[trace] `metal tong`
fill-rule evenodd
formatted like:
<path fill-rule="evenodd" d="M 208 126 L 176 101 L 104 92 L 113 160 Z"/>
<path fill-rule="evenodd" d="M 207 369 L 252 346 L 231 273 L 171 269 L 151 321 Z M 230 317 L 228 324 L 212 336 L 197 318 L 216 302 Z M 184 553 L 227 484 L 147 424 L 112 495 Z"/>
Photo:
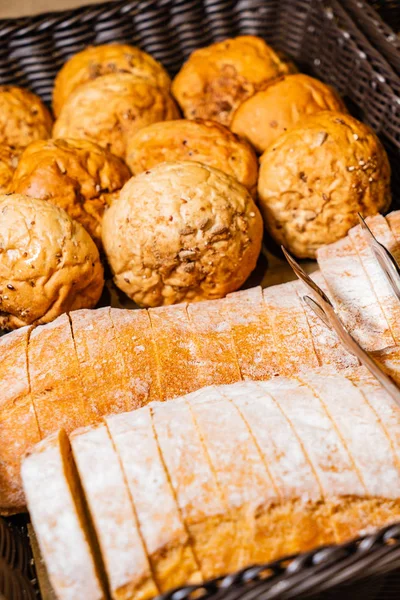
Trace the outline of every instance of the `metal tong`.
<path fill-rule="evenodd" d="M 388 249 L 377 240 L 362 216 L 359 212 L 358 214 L 360 225 L 372 251 L 380 266 L 394 293 L 400 301 L 400 269 L 395 259 Z"/>
<path fill-rule="evenodd" d="M 330 300 L 327 296 L 300 266 L 284 247 L 280 246 L 289 264 L 298 278 L 303 282 L 312 296 L 306 295 L 302 298 L 329 329 L 334 330 L 342 343 L 347 350 L 358 358 L 361 364 L 365 366 L 396 402 L 400 407 L 400 390 L 388 374 L 387 375 L 373 358 L 365 352 L 343 325 Z"/>

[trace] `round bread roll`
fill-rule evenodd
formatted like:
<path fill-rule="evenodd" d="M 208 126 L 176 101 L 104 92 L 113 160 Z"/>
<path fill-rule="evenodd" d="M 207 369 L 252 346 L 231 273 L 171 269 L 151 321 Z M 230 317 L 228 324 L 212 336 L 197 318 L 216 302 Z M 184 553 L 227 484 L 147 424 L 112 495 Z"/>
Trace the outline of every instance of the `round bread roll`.
<path fill-rule="evenodd" d="M 38 96 L 26 89 L 13 86 L 0 86 L 0 144 L 18 147 L 25 147 L 32 142 L 37 140 L 49 138 L 51 136 L 52 124 L 52 118 L 49 112 Z"/>
<path fill-rule="evenodd" d="M 324 110 L 347 112 L 346 106 L 333 88 L 316 79 L 303 74 L 293 74 L 271 83 L 265 90 L 260 90 L 240 105 L 234 114 L 231 126 L 232 131 L 247 139 L 259 153 L 264 152 L 271 143 L 306 116 L 314 114 Z"/>
<path fill-rule="evenodd" d="M 9 191 L 36 198 L 47 200 L 67 211 L 70 216 L 81 223 L 100 247 L 101 244 L 101 223 L 105 207 L 112 202 L 114 196 L 130 177 L 130 171 L 123 161 L 94 143 L 86 140 L 72 139 L 55 139 L 33 143 L 27 147 L 22 156 L 9 187 Z"/>
<path fill-rule="evenodd" d="M 0 195 L 8 192 L 10 183 L 12 179 L 13 175 L 18 164 L 19 158 L 22 152 L 22 149 L 4 145 L 0 145 Z"/>
<path fill-rule="evenodd" d="M 60 138 L 79 138 L 92 140 L 121 158 L 125 158 L 127 142 L 133 135 L 143 127 L 155 122 L 179 118 L 179 112 L 172 98 L 165 91 L 127 73 L 117 73 L 102 76 L 79 86 L 67 99 L 54 126 L 53 137 Z"/>
<path fill-rule="evenodd" d="M 70 218 L 65 211 L 45 201 L 14 194 L 0 196 L 0 328 L 13 329 L 26 325 L 46 323 L 53 320 L 62 313 L 81 308 L 92 308 L 100 298 L 104 282 L 103 271 L 97 248 L 87 232 L 80 224 Z"/>
<path fill-rule="evenodd" d="M 183 111 L 185 117 L 190 119 L 197 118 L 211 119 L 229 127 L 234 112 L 239 105 L 262 86 L 279 76 L 293 71 L 294 66 L 283 59 L 261 39 L 253 36 L 241 36 L 236 38 L 219 42 L 193 52 L 173 81 L 172 88 L 173 93 Z"/>
<path fill-rule="evenodd" d="M 232 177 L 218 170 L 200 163 L 186 162 L 163 163 L 131 179 L 121 191 L 119 197 L 105 214 L 103 221 L 103 243 L 114 277 L 115 284 L 140 306 L 151 307 L 187 301 L 191 302 L 222 297 L 240 287 L 254 269 L 261 247 L 263 229 L 261 216 L 249 192 Z"/>
<path fill-rule="evenodd" d="M 348 115 L 336 112 L 325 111 L 309 117 L 280 137 L 264 153 L 261 158 L 258 188 L 260 207 L 266 227 L 278 244 L 282 244 L 292 253 L 300 258 L 314 258 L 317 249 L 322 245 L 331 243 L 345 236 L 350 228 L 358 223 L 357 213 L 367 216 L 387 210 L 390 204 L 390 167 L 386 153 L 381 143 L 369 127 Z"/>
<path fill-rule="evenodd" d="M 76 54 L 66 62 L 56 77 L 53 93 L 53 109 L 55 116 L 58 116 L 64 103 L 71 93 L 80 85 L 103 75 L 114 73 L 129 73 L 143 79 L 156 86 L 168 92 L 171 85 L 171 81 L 163 66 L 149 55 L 138 48 L 125 44 L 107 44 L 88 48 Z"/>
<path fill-rule="evenodd" d="M 156 123 L 142 129 L 129 141 L 127 149 L 127 162 L 133 174 L 138 174 L 151 168 L 161 162 L 171 162 L 183 160 L 197 161 L 218 169 L 234 177 L 248 189 L 253 196 L 256 192 L 258 171 L 258 160 L 250 145 L 233 134 L 225 127 L 215 122 L 199 120 L 176 120 Z"/>

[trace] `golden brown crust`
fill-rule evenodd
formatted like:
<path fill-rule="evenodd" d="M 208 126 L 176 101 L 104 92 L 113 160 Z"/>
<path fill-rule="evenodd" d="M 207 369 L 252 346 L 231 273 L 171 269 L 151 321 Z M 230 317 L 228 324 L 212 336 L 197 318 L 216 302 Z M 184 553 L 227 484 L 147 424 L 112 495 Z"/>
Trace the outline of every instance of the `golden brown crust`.
<path fill-rule="evenodd" d="M 104 284 L 103 271 L 98 251 L 93 241 L 83 227 L 69 217 L 65 211 L 43 200 L 32 199 L 18 194 L 0 196 L 0 328 L 13 329 L 26 325 L 48 323 L 64 312 L 84 307 L 93 308 L 98 301 Z"/>
<path fill-rule="evenodd" d="M 136 175 L 153 167 L 160 162 L 171 162 L 184 160 L 196 161 L 218 169 L 235 178 L 247 188 L 254 197 L 256 192 L 258 169 L 257 157 L 249 144 L 232 133 L 225 127 L 213 121 L 197 120 L 181 120 L 158 122 L 142 129 L 129 141 L 127 149 L 127 162 L 132 171 Z"/>
<path fill-rule="evenodd" d="M 53 93 L 53 108 L 55 116 L 58 116 L 64 103 L 71 93 L 80 85 L 103 75 L 111 73 L 130 73 L 169 92 L 171 82 L 169 76 L 161 64 L 154 59 L 148 54 L 136 47 L 125 44 L 108 44 L 89 47 L 76 54 L 66 62 L 56 77 Z"/>
<path fill-rule="evenodd" d="M 171 96 L 165 91 L 144 80 L 127 73 L 113 73 L 99 77 L 80 86 L 68 97 L 53 128 L 53 137 L 60 138 L 73 138 L 88 139 L 97 143 L 121 158 L 125 157 L 128 140 L 141 128 L 158 121 L 168 120 L 179 118 L 179 112 Z"/>
<path fill-rule="evenodd" d="M 267 85 L 266 89 L 258 91 L 239 106 L 234 115 L 231 126 L 232 131 L 247 139 L 260 154 L 282 134 L 304 118 L 308 116 L 324 110 L 330 110 L 347 113 L 346 106 L 334 89 L 328 85 L 318 80 L 303 74 L 291 74 Z"/>
<path fill-rule="evenodd" d="M 2 145 L 0 147 L 0 194 L 6 194 L 9 190 L 9 186 L 13 176 L 23 149 Z"/>
<path fill-rule="evenodd" d="M 36 142 L 28 146 L 22 155 L 9 187 L 9 191 L 49 201 L 67 211 L 70 217 L 81 223 L 99 246 L 101 245 L 101 221 L 106 206 L 111 203 L 114 196 L 130 177 L 130 171 L 123 161 L 94 143 L 87 140 L 69 139 L 55 139 Z"/>
<path fill-rule="evenodd" d="M 52 122 L 52 118 L 48 110 L 38 96 L 26 89 L 14 86 L 0 86 L 0 144 L 18 147 L 25 147 L 32 142 L 41 139 L 46 139 L 51 136 Z"/>
<path fill-rule="evenodd" d="M 261 216 L 251 196 L 246 189 L 229 176 L 213 168 L 194 162 L 161 163 L 151 170 L 134 177 L 124 186 L 118 198 L 106 213 L 103 220 L 103 244 L 114 275 L 115 284 L 141 306 L 154 306 L 222 297 L 240 287 L 254 268 L 261 248 L 262 228 Z"/>
<path fill-rule="evenodd" d="M 267 82 L 272 80 L 279 76 L 293 71 L 294 66 L 284 60 L 260 38 L 253 36 L 242 36 L 216 43 L 193 52 L 174 80 L 172 86 L 173 93 L 183 111 L 186 118 L 198 118 L 211 119 L 229 126 L 234 112 L 239 105 Z"/>
<path fill-rule="evenodd" d="M 350 228 L 357 224 L 359 211 L 365 216 L 387 210 L 390 204 L 390 166 L 385 150 L 375 134 L 368 126 L 345 114 L 327 111 L 323 111 L 306 119 L 283 135 L 265 151 L 261 158 L 258 188 L 260 205 L 266 228 L 278 244 L 282 244 L 295 255 L 302 258 L 314 258 L 317 250 L 322 245 L 332 243 L 345 236 Z"/>

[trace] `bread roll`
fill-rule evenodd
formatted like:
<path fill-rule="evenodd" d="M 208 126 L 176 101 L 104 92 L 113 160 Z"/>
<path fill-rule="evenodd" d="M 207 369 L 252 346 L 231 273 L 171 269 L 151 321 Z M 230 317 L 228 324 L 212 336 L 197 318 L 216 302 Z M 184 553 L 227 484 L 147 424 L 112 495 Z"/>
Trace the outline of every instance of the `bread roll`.
<path fill-rule="evenodd" d="M 253 36 L 238 36 L 240 37 L 225 40 L 197 50 L 192 53 L 173 81 L 172 90 L 186 118 L 191 119 L 198 118 L 214 120 L 229 127 L 234 112 L 237 107 L 263 85 L 279 76 L 293 71 L 294 66 L 288 63 L 260 38 Z"/>
<path fill-rule="evenodd" d="M 96 144 L 86 140 L 71 139 L 67 140 L 57 139 L 32 143 L 24 152 L 19 162 L 18 167 L 9 186 L 9 191 L 36 198 L 42 198 L 64 209 L 74 219 L 81 223 L 98 245 L 101 245 L 101 223 L 104 210 L 112 201 L 116 194 L 130 177 L 130 171 L 122 161 Z"/>
<path fill-rule="evenodd" d="M 233 177 L 246 187 L 253 196 L 256 194 L 258 167 L 257 158 L 250 145 L 233 134 L 225 127 L 213 121 L 183 120 L 167 121 L 156 123 L 142 129 L 128 142 L 127 153 L 127 162 L 134 175 L 150 169 L 161 162 L 190 161 L 196 161 L 218 169 Z"/>
<path fill-rule="evenodd" d="M 293 254 L 300 258 L 314 258 L 318 248 L 344 237 L 350 228 L 357 224 L 357 211 L 366 216 L 386 211 L 390 204 L 390 167 L 386 153 L 381 143 L 369 127 L 350 116 L 332 111 L 324 111 L 303 120 L 280 137 L 264 153 L 261 158 L 258 188 L 260 209 L 264 218 L 265 227 L 278 244 L 282 244 Z"/>
<path fill-rule="evenodd" d="M 34 141 L 39 140 L 46 139 L 51 136 L 52 122 L 52 117 L 40 98 L 27 89 L 15 86 L 2 85 L 0 89 L 0 144 L 20 148 L 24 148 Z"/>
<path fill-rule="evenodd" d="M 145 80 L 134 76 L 129 73 L 120 72 L 104 75 L 79 86 L 68 96 L 54 125 L 53 132 L 53 138 L 78 138 L 92 141 L 121 158 L 126 158 L 127 144 L 133 135 L 143 127 L 155 122 L 179 118 L 179 112 L 173 100 L 168 93 Z"/>
<path fill-rule="evenodd" d="M 15 170 L 18 164 L 19 159 L 22 152 L 21 149 L 5 145 L 0 145 L 0 194 L 6 194 L 9 190 L 9 185 L 12 179 Z"/>
<path fill-rule="evenodd" d="M 129 73 L 169 92 L 171 83 L 168 75 L 160 63 L 155 60 L 148 54 L 136 47 L 126 44 L 110 44 L 88 47 L 72 56 L 64 65 L 57 75 L 55 80 L 53 92 L 53 107 L 54 113 L 57 117 L 67 99 L 77 87 L 100 76 L 115 73 Z"/>
<path fill-rule="evenodd" d="M 191 583 L 199 583 L 202 579 L 197 560 L 194 555 L 191 540 L 174 495 L 155 436 L 149 406 L 139 411 L 106 417 L 106 422 L 121 463 L 140 527 L 143 538 L 157 585 L 162 592 L 172 589 L 184 581 Z M 141 460 L 136 460 L 139 447 Z M 159 527 L 153 527 L 156 522 Z"/>
<path fill-rule="evenodd" d="M 134 597 L 143 599 L 152 598 L 159 592 L 154 582 L 134 511 L 119 460 L 108 433 L 106 425 L 76 430 L 71 436 L 71 444 L 74 458 L 82 485 L 91 519 L 97 536 L 113 600 L 128 600 Z"/>
<path fill-rule="evenodd" d="M 51 584 L 59 600 L 76 600 L 80 598 L 87 600 L 102 600 L 108 598 L 106 584 L 98 570 L 99 558 L 96 554 L 96 544 L 90 534 L 90 527 L 78 478 L 66 432 L 61 431 L 51 436 L 35 447 L 35 451 L 26 457 L 22 466 L 22 474 L 25 492 L 32 506 L 31 519 L 36 532 L 42 556 L 46 564 Z"/>
<path fill-rule="evenodd" d="M 346 106 L 334 89 L 321 81 L 306 75 L 300 74 L 287 75 L 266 85 L 264 89 L 258 91 L 240 105 L 234 114 L 231 126 L 232 131 L 247 139 L 259 153 L 263 152 L 281 135 L 306 117 L 325 110 L 331 110 L 343 113 L 347 112 Z"/>
<path fill-rule="evenodd" d="M 127 485 L 144 542 L 160 591 L 170 585 L 186 585 L 198 577 L 196 565 L 200 566 L 201 578 L 213 577 L 260 562 L 267 562 L 282 556 L 307 550 L 318 545 L 340 542 L 396 521 L 400 515 L 399 411 L 385 391 L 363 367 L 338 374 L 325 368 L 304 371 L 295 378 L 278 377 L 266 382 L 243 382 L 225 386 L 211 386 L 167 403 L 154 403 L 133 413 L 109 417 L 106 421 L 121 461 L 117 461 L 104 427 L 78 432 L 75 437 L 82 486 L 93 512 L 104 563 L 108 568 L 109 581 L 116 581 L 125 557 L 109 559 L 117 539 L 126 544 L 123 533 L 131 530 L 132 514 L 126 502 Z M 57 496 L 58 513 L 53 514 L 54 500 L 39 495 L 32 483 L 37 473 L 30 466 L 32 458 L 46 466 L 54 454 L 40 447 L 24 464 L 22 472 L 32 519 L 42 547 L 48 537 L 49 505 L 55 532 L 71 513 L 67 489 Z M 102 479 L 101 457 L 106 461 L 116 503 L 124 499 L 124 517 L 117 523 L 114 511 L 108 512 L 109 496 L 107 479 Z M 149 580 L 148 561 L 141 559 L 131 573 L 131 599 L 143 597 L 134 583 Z M 51 574 L 64 557 L 70 542 L 61 540 L 45 557 Z M 47 481 L 64 482 L 63 464 L 55 464 L 52 473 L 40 472 L 42 487 L 47 489 Z M 180 552 L 184 560 L 172 571 Z M 59 592 L 59 583 L 53 575 L 55 591 Z M 138 553 L 143 548 L 141 539 L 135 547 Z M 96 549 L 96 538 L 91 535 L 92 548 Z M 194 560 L 188 561 L 192 549 Z M 112 521 L 111 529 L 104 525 Z M 121 464 L 125 477 L 121 478 Z"/>
<path fill-rule="evenodd" d="M 258 209 L 248 191 L 231 177 L 216 169 L 201 164 L 187 162 L 163 163 L 129 180 L 103 218 L 103 245 L 117 286 L 140 306 L 152 307 L 190 301 L 219 298 L 240 287 L 254 269 L 261 248 L 262 222 Z"/>
<path fill-rule="evenodd" d="M 99 300 L 104 285 L 103 270 L 98 250 L 86 230 L 78 223 L 70 218 L 65 211 L 45 201 L 31 198 L 17 194 L 0 196 L 0 328 L 13 329 L 26 325 L 50 322 L 64 312 L 84 307 L 93 308 Z"/>

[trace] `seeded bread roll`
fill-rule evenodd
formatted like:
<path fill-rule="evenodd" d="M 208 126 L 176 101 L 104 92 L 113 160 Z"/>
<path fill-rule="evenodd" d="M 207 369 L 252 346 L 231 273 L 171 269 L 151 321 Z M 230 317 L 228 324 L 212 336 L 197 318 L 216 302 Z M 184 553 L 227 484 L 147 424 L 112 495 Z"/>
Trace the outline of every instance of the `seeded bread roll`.
<path fill-rule="evenodd" d="M 87 232 L 80 224 L 70 218 L 65 211 L 44 200 L 33 199 L 19 194 L 0 196 L 0 328 L 13 329 L 30 324 L 48 323 L 64 312 L 85 307 L 92 308 L 100 298 L 104 282 L 103 271 L 97 248 Z"/>
<path fill-rule="evenodd" d="M 53 138 L 79 138 L 94 141 L 120 158 L 126 158 L 127 144 L 133 135 L 143 127 L 158 121 L 169 120 L 179 118 L 179 112 L 171 96 L 165 91 L 140 78 L 128 73 L 111 73 L 87 82 L 74 90 L 65 102 L 53 129 Z"/>
<path fill-rule="evenodd" d="M 131 179 L 121 191 L 119 197 L 106 213 L 103 222 L 103 243 L 114 277 L 115 284 L 141 306 L 154 306 L 221 297 L 240 287 L 254 269 L 261 248 L 262 224 L 259 212 L 249 192 L 231 177 L 218 170 L 198 163 L 186 162 L 163 163 Z"/>
<path fill-rule="evenodd" d="M 52 118 L 48 110 L 38 96 L 26 89 L 14 86 L 0 86 L 0 144 L 24 148 L 32 142 L 37 140 L 49 138 L 51 136 L 52 122 Z"/>
<path fill-rule="evenodd" d="M 323 111 L 304 120 L 283 135 L 265 151 L 261 158 L 258 188 L 260 209 L 263 215 L 266 228 L 278 244 L 282 244 L 292 253 L 301 258 L 314 258 L 319 247 L 336 241 L 345 236 L 350 228 L 358 223 L 357 213 L 361 212 L 365 217 L 388 209 L 391 200 L 390 187 L 390 165 L 383 146 L 370 128 L 348 115 L 335 112 Z"/>
<path fill-rule="evenodd" d="M 169 76 L 162 66 L 148 54 L 136 47 L 125 44 L 106 44 L 87 48 L 80 52 L 73 55 L 64 65 L 57 75 L 54 86 L 53 95 L 53 105 L 54 115 L 58 116 L 64 103 L 74 90 L 79 86 L 100 76 L 112 73 L 129 73 L 169 92 L 171 82 Z"/>
<path fill-rule="evenodd" d="M 41 198 L 66 210 L 70 217 L 81 223 L 99 246 L 101 245 L 101 223 L 104 210 L 112 201 L 115 195 L 130 177 L 130 171 L 123 161 L 89 140 L 68 139 L 55 139 L 36 142 L 27 147 L 22 156 L 9 187 L 9 191 L 35 198 Z"/>
<path fill-rule="evenodd" d="M 194 118 L 211 119 L 229 127 L 234 112 L 241 103 L 268 82 L 295 69 L 293 65 L 287 62 L 260 38 L 253 36 L 241 36 L 236 38 L 224 40 L 193 52 L 173 81 L 172 90 L 186 118 Z"/>
<path fill-rule="evenodd" d="M 293 74 L 284 77 L 266 86 L 266 89 L 258 91 L 239 106 L 234 115 L 231 126 L 232 131 L 247 139 L 260 154 L 283 133 L 295 125 L 305 117 L 327 109 L 340 112 L 347 112 L 345 105 L 335 90 L 323 82 L 303 74 Z"/>
<path fill-rule="evenodd" d="M 160 122 L 141 129 L 128 143 L 127 162 L 134 175 L 150 169 L 159 163 L 187 160 L 199 162 L 218 169 L 235 178 L 247 188 L 254 197 L 256 192 L 258 169 L 258 164 L 256 156 L 251 147 L 245 141 L 240 139 L 223 126 L 211 121 L 205 121 L 200 120 L 179 120 Z"/>
<path fill-rule="evenodd" d="M 15 171 L 17 167 L 18 163 L 22 150 L 11 146 L 1 145 L 0 148 L 0 194 L 6 194 L 9 190 L 9 186 Z"/>

